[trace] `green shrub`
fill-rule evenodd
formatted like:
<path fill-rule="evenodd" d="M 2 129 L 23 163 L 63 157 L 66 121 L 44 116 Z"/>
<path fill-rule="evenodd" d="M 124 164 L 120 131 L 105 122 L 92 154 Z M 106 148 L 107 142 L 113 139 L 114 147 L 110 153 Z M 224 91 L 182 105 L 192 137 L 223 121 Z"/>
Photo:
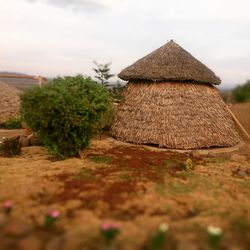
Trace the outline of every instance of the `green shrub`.
<path fill-rule="evenodd" d="M 22 128 L 21 121 L 20 117 L 12 117 L 8 119 L 5 123 L 1 124 L 0 123 L 0 128 L 7 129 L 17 129 Z"/>
<path fill-rule="evenodd" d="M 248 80 L 244 85 L 240 85 L 236 87 L 233 91 L 233 93 L 232 91 L 234 97 L 237 102 L 249 102 L 250 100 L 250 80 Z"/>
<path fill-rule="evenodd" d="M 28 126 L 37 133 L 41 141 L 51 153 L 59 157 L 77 155 L 79 149 L 82 149 L 88 146 L 89 142 L 102 115 L 107 109 L 109 105 L 109 95 L 106 89 L 89 78 L 79 75 L 75 77 L 59 77 L 53 80 L 49 83 L 40 87 L 36 87 L 26 90 L 21 96 L 21 113 Z"/>
<path fill-rule="evenodd" d="M 114 105 L 110 105 L 106 111 L 106 112 L 102 114 L 99 125 L 99 130 L 109 130 L 113 123 L 116 112 L 116 108 L 117 109 Z"/>
<path fill-rule="evenodd" d="M 113 86 L 110 90 L 111 95 L 114 101 L 122 101 L 124 97 L 124 93 L 126 88 L 126 86 L 121 84 L 118 80 L 116 84 L 116 85 Z"/>

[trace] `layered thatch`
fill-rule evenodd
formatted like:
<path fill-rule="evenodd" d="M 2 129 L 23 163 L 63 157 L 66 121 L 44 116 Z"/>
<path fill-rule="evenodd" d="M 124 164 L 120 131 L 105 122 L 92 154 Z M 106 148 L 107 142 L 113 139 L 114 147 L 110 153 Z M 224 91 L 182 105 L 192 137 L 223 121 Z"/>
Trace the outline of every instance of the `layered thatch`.
<path fill-rule="evenodd" d="M 221 98 L 219 92 L 213 85 L 220 84 L 220 80 L 212 71 L 177 44 L 170 40 L 170 42 L 123 70 L 118 76 L 125 80 L 129 80 L 124 100 L 121 104 L 111 130 L 113 136 L 123 141 L 141 144 L 153 144 L 162 147 L 177 149 L 195 149 L 215 147 L 228 147 L 233 146 L 239 143 L 240 139 L 231 116 L 226 108 L 225 104 Z"/>
<path fill-rule="evenodd" d="M 130 81 L 127 87 L 125 98 L 119 109 L 114 123 L 112 127 L 112 134 L 119 140 L 141 144 L 153 144 L 168 148 L 183 149 L 193 149 L 215 147 L 226 147 L 233 146 L 239 143 L 240 139 L 237 133 L 232 119 L 226 109 L 226 106 L 221 98 L 217 89 L 211 85 L 201 84 L 174 82 L 151 83 L 146 81 L 136 82 Z"/>
<path fill-rule="evenodd" d="M 184 81 L 196 83 L 201 83 L 220 84 L 220 79 L 206 66 L 202 63 L 196 59 L 189 53 L 180 46 L 174 42 L 171 41 L 139 60 L 132 65 L 124 69 L 119 75 L 120 78 L 124 80 L 136 80 L 141 79 L 155 81 Z"/>
<path fill-rule="evenodd" d="M 5 83 L 1 81 L 0 82 L 0 124 L 5 122 L 10 118 L 18 115 L 19 111 L 20 102 L 19 97 L 19 91 L 13 87 L 12 87 Z"/>

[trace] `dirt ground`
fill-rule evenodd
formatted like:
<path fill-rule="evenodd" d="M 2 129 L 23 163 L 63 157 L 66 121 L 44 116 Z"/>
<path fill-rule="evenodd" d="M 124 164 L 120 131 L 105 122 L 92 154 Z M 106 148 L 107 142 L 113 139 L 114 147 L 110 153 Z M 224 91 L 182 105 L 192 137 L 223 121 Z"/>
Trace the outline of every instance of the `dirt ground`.
<path fill-rule="evenodd" d="M 61 215 L 57 227 L 59 231 L 50 233 L 56 235 L 62 232 L 69 232 L 73 235 L 80 235 L 68 249 L 100 249 L 99 228 L 102 222 L 116 222 L 121 226 L 121 232 L 116 241 L 117 249 L 126 250 L 146 249 L 145 244 L 155 231 L 161 222 L 169 223 L 168 240 L 168 249 L 208 249 L 206 227 L 210 225 L 221 227 L 224 233 L 220 249 L 250 249 L 250 142 L 238 151 L 231 153 L 201 155 L 196 154 L 172 152 L 165 150 L 119 142 L 105 135 L 102 140 L 96 139 L 92 141 L 90 149 L 81 152 L 81 158 L 72 158 L 61 161 L 56 161 L 41 147 L 31 147 L 23 148 L 21 156 L 13 158 L 0 157 L 0 201 L 11 200 L 13 204 L 12 219 L 35 225 L 37 229 L 42 227 L 45 213 L 51 208 L 60 210 Z M 250 119 L 247 113 L 242 117 Z M 49 236 L 42 236 L 45 242 Z"/>

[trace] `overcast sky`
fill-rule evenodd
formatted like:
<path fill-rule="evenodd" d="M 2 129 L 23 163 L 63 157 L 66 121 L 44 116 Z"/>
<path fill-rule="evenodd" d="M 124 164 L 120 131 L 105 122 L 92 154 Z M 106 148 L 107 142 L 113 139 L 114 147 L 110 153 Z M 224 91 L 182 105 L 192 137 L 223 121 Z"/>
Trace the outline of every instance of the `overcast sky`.
<path fill-rule="evenodd" d="M 100 63 L 112 62 L 111 68 L 113 73 L 117 74 L 124 68 L 172 39 L 209 67 L 222 79 L 223 87 L 229 87 L 235 84 L 243 83 L 250 78 L 250 0 L 244 0 L 149 0 L 0 0 L 0 71 L 13 71 L 46 76 L 69 75 L 80 73 L 87 75 L 93 75 L 92 69 L 94 60 Z"/>

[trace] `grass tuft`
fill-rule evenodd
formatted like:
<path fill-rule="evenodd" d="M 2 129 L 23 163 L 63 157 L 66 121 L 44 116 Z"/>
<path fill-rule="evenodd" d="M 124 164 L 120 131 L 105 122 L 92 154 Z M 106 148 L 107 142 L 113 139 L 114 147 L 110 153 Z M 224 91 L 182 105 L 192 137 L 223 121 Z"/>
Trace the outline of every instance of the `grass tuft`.
<path fill-rule="evenodd" d="M 100 164 L 112 164 L 113 160 L 114 159 L 110 156 L 99 155 L 95 156 L 91 156 L 87 158 L 93 162 Z"/>
<path fill-rule="evenodd" d="M 223 158 L 210 158 L 206 157 L 208 158 L 203 158 L 203 160 L 207 163 L 224 163 L 228 160 L 227 159 Z"/>
<path fill-rule="evenodd" d="M 95 180 L 93 179 L 95 179 L 95 176 L 93 174 L 93 170 L 85 168 L 81 168 L 83 169 L 80 169 L 79 173 L 74 176 L 74 179 L 85 181 Z"/>

